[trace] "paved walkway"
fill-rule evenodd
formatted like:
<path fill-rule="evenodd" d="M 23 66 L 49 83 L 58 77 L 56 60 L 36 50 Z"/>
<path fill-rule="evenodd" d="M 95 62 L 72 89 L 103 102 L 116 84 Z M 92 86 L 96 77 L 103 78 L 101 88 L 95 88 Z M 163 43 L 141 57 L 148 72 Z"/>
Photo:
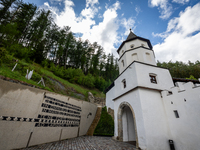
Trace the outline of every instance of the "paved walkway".
<path fill-rule="evenodd" d="M 83 136 L 75 138 L 66 140 L 55 142 L 44 144 L 37 146 L 26 148 L 22 150 L 137 150 L 134 145 L 132 145 L 128 143 L 120 142 L 112 140 L 112 138 L 110 137 L 91 136 L 90 136 Z"/>

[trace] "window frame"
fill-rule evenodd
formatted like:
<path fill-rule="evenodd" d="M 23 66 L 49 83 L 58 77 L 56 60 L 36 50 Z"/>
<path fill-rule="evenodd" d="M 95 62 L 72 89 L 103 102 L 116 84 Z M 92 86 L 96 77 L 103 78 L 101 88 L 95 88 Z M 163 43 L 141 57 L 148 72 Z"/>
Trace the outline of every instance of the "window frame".
<path fill-rule="evenodd" d="M 178 111 L 176 110 L 174 110 L 174 113 L 176 118 L 180 118 L 179 115 Z"/>
<path fill-rule="evenodd" d="M 120 61 L 122 62 L 122 66 L 124 67 L 125 66 L 124 61 L 125 60 Z"/>
<path fill-rule="evenodd" d="M 124 79 L 122 80 L 123 88 L 125 89 L 127 87 L 126 82 L 126 80 Z"/>
<path fill-rule="evenodd" d="M 136 46 L 133 44 L 131 44 L 130 47 L 132 49 Z"/>
<path fill-rule="evenodd" d="M 151 83 L 158 84 L 157 79 L 157 75 L 153 74 L 149 74 L 150 80 Z"/>

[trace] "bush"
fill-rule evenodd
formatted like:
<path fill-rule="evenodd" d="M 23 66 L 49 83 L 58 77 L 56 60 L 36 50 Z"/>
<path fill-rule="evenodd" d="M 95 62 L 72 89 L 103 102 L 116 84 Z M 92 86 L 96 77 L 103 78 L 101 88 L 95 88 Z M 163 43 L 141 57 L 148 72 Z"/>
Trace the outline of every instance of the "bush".
<path fill-rule="evenodd" d="M 49 63 L 47 59 L 46 59 L 42 61 L 42 65 L 46 70 L 48 67 Z"/>
<path fill-rule="evenodd" d="M 73 78 L 73 70 L 75 69 L 69 68 L 64 71 L 64 75 L 65 79 L 69 80 Z"/>
<path fill-rule="evenodd" d="M 113 136 L 114 134 L 114 121 L 112 117 L 107 113 L 107 109 L 105 106 L 103 109 L 102 107 L 101 117 L 98 124 L 96 128 L 95 127 L 94 135 L 108 135 Z"/>
<path fill-rule="evenodd" d="M 95 83 L 94 83 L 96 88 L 100 90 L 100 91 L 104 91 L 105 90 L 106 82 L 102 77 L 97 76 L 96 78 L 95 76 Z"/>
<path fill-rule="evenodd" d="M 50 64 L 50 70 L 53 72 L 55 72 L 56 68 L 54 63 L 52 61 Z"/>
<path fill-rule="evenodd" d="M 1 47 L 0 48 L 0 65 L 5 61 L 7 60 L 7 52 L 5 48 Z"/>
<path fill-rule="evenodd" d="M 22 46 L 18 44 L 14 44 L 12 45 L 8 48 L 10 52 L 10 53 L 14 54 L 14 56 L 20 59 L 30 60 L 29 59 L 29 49 Z"/>
<path fill-rule="evenodd" d="M 41 76 L 37 73 L 33 71 L 33 73 L 31 79 L 32 80 L 38 82 L 41 80 Z"/>
<path fill-rule="evenodd" d="M 94 78 L 91 74 L 88 74 L 88 75 L 84 77 L 83 82 L 84 86 L 91 88 L 95 87 L 94 86 L 95 79 Z"/>

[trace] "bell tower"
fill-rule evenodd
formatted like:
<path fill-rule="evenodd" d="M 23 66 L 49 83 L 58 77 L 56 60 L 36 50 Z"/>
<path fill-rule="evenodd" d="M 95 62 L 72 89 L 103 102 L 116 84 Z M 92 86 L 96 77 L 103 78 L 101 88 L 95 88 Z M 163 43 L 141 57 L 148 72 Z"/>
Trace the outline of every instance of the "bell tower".
<path fill-rule="evenodd" d="M 155 56 L 154 52 L 152 48 L 152 46 L 149 40 L 138 36 L 133 33 L 130 28 L 130 32 L 127 38 L 120 46 L 117 51 L 119 55 L 119 61 L 118 59 L 119 67 L 119 71 L 120 75 L 133 61 L 136 61 L 148 64 L 154 65 L 156 66 Z"/>

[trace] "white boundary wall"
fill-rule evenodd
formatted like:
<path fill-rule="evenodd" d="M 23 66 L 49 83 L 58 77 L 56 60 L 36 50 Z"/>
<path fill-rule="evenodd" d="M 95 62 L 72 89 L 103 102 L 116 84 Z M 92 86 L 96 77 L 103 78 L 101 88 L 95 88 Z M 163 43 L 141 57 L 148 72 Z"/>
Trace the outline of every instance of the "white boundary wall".
<path fill-rule="evenodd" d="M 97 108 L 95 104 L 69 97 L 30 87 L 19 84 L 8 82 L 9 81 L 0 80 L 0 149 L 4 150 L 22 148 L 35 145 L 71 138 L 84 135 L 86 134 L 95 116 Z"/>

